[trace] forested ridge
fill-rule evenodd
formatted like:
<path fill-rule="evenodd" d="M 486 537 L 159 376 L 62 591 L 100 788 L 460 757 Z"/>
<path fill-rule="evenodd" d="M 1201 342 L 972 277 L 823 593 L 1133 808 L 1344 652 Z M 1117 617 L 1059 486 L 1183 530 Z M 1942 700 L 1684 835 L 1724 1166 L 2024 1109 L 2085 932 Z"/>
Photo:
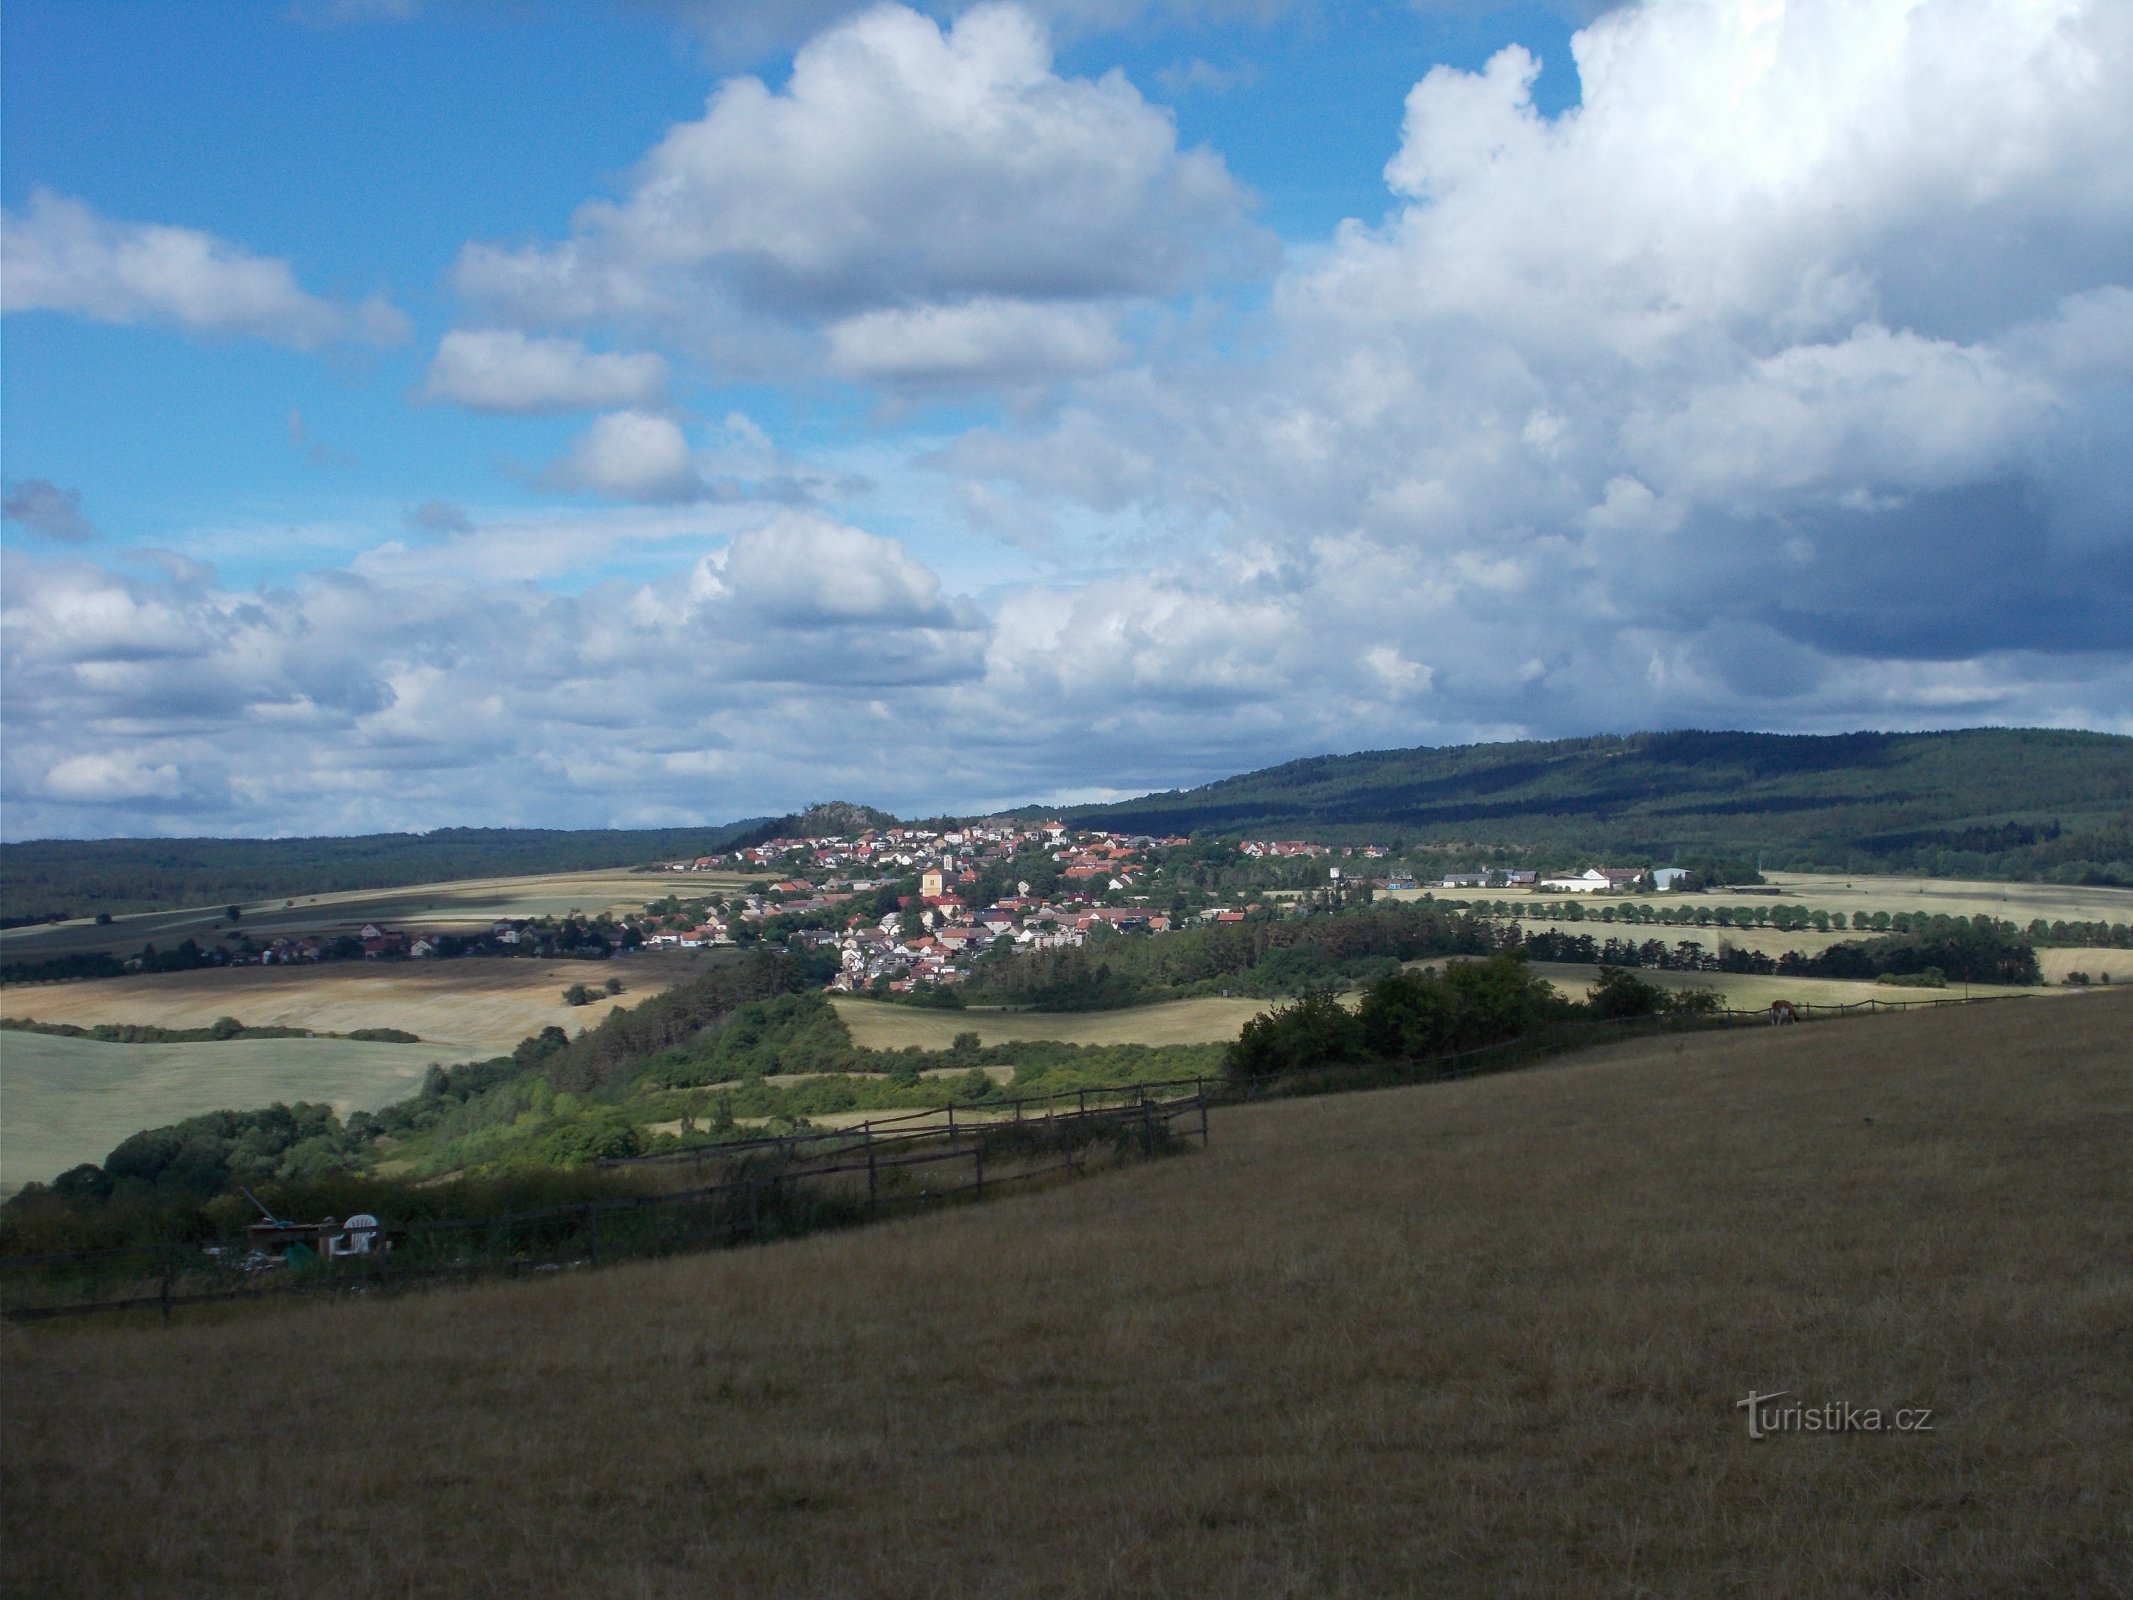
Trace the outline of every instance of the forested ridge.
<path fill-rule="evenodd" d="M 53 915 L 119 914 L 337 892 L 392 888 L 459 879 L 623 867 L 731 849 L 733 838 L 758 826 L 757 818 L 717 827 L 640 830 L 449 828 L 422 833 L 271 839 L 210 838 L 42 840 L 0 845 L 0 903 L 11 923 Z"/>
<path fill-rule="evenodd" d="M 1068 810 L 1072 825 L 1169 834 L 1202 833 L 1462 848 L 1476 859 L 1553 864 L 1587 856 L 1665 858 L 1715 853 L 1759 855 L 1765 868 L 1797 871 L 1894 872 L 2133 885 L 2133 737 L 2060 730 L 1978 729 L 1920 734 L 1860 733 L 1826 736 L 1692 731 L 1384 751 L 1310 758 L 1190 789 Z"/>

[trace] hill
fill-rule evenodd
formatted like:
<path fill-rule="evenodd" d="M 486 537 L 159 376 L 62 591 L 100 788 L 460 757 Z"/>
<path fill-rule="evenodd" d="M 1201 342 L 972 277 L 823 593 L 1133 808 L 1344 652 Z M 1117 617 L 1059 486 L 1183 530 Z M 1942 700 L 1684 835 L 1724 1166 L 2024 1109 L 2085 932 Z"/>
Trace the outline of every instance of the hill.
<path fill-rule="evenodd" d="M 1065 810 L 1069 823 L 1134 832 L 1306 837 L 1331 841 L 1437 844 L 1552 865 L 1584 864 L 1593 855 L 1629 858 L 1760 857 L 1764 866 L 1788 871 L 1917 872 L 1941 876 L 2019 878 L 2133 885 L 2133 737 L 2049 730 L 1978 729 L 1943 733 L 1814 736 L 1692 731 L 1373 752 L 1306 759 L 1187 790 Z"/>
<path fill-rule="evenodd" d="M 897 826 L 900 818 L 873 807 L 844 800 L 813 804 L 802 811 L 764 821 L 736 832 L 724 848 L 733 849 L 755 846 L 777 838 L 852 837 L 869 831 Z"/>
<path fill-rule="evenodd" d="M 0 1375 L 0 1522 L 14 1592 L 271 1594 L 998 1595 L 1782 1594 L 1791 1596 L 2124 1594 L 2133 1584 L 2133 1483 L 2121 1469 L 2133 1369 L 2123 1358 L 2133 1234 L 2123 1050 L 2133 998 L 2113 995 L 1620 1045 L 1552 1070 L 1218 1111 L 1209 1149 L 1004 1202 L 758 1248 L 417 1295 L 135 1326 L 13 1333 Z M 1749 1439 L 1739 1401 L 1750 1392 L 1879 1415 L 1881 1430 Z"/>
<path fill-rule="evenodd" d="M 623 867 L 732 849 L 734 838 L 759 826 L 757 818 L 716 827 L 644 830 L 583 830 L 449 828 L 423 833 L 269 839 L 195 837 L 148 839 L 45 840 L 0 844 L 0 903 L 11 926 L 38 919 L 167 910 L 330 893 L 406 887 L 447 881 Z"/>

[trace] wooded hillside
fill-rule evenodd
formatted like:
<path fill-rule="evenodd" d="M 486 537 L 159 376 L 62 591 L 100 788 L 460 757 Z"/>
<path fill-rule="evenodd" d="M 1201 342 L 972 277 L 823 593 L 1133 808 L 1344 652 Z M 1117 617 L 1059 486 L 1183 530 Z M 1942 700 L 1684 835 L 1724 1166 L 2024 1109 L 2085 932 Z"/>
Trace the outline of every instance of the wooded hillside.
<path fill-rule="evenodd" d="M 1938 733 L 1817 736 L 1695 731 L 1372 752 L 1306 759 L 1187 790 L 1068 810 L 1072 824 L 1132 831 L 1307 837 L 1326 841 L 1460 844 L 1517 858 L 1754 856 L 1777 870 L 1919 873 L 2133 884 L 2133 738 L 2054 730 L 1978 729 Z"/>

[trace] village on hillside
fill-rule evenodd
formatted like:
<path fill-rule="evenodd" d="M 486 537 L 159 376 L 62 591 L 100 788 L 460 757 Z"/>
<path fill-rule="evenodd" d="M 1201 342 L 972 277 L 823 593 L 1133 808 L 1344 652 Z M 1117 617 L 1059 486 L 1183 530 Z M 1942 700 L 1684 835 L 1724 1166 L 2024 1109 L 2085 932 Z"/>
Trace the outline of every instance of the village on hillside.
<path fill-rule="evenodd" d="M 124 971 L 511 956 L 597 960 L 642 949 L 694 950 L 765 942 L 835 960 L 810 963 L 839 992 L 903 993 L 960 985 L 983 955 L 1076 948 L 1092 938 L 1165 935 L 1185 926 L 1304 914 L 1389 898 L 1421 898 L 1443 890 L 1579 895 L 1661 894 L 1703 887 L 1704 879 L 1682 867 L 1598 866 L 1558 877 L 1508 867 L 1420 872 L 1397 844 L 1168 837 L 1073 828 L 1063 822 L 996 817 L 774 837 L 730 851 L 636 867 L 646 883 L 673 886 L 639 911 L 499 918 L 485 926 L 422 930 L 371 922 L 337 931 L 252 935 L 233 906 L 219 939 L 191 939 L 161 953 L 151 944 L 121 964 Z"/>
<path fill-rule="evenodd" d="M 1298 890 L 1268 890 L 1259 898 L 1187 909 L 1181 901 L 1137 892 L 1166 853 L 1193 847 L 1193 839 L 1071 829 L 1062 823 L 994 819 L 955 827 L 892 826 L 844 835 L 772 838 L 740 850 L 666 864 L 671 873 L 781 870 L 788 875 L 726 903 L 726 914 L 692 919 L 670 912 L 643 936 L 646 945 L 689 949 L 739 942 L 741 930 L 779 917 L 802 920 L 785 935 L 789 947 L 835 950 L 839 967 L 829 986 L 842 992 L 901 992 L 965 982 L 977 957 L 1003 946 L 1016 952 L 1070 948 L 1109 934 L 1163 935 L 1188 922 L 1242 922 L 1285 901 L 1289 911 L 1309 909 Z M 1581 893 L 1672 888 L 1687 875 L 1677 868 L 1594 868 L 1575 876 L 1541 880 L 1531 871 L 1454 872 L 1432 882 L 1430 888 L 1507 887 Z M 1273 865 L 1337 858 L 1382 864 L 1393 852 L 1383 844 L 1336 846 L 1300 840 L 1246 840 L 1231 848 L 1242 861 Z M 1424 892 L 1411 871 L 1329 864 L 1314 877 L 1360 896 Z M 998 885 L 998 868 L 1036 857 L 1054 867 L 1049 888 L 1022 878 Z M 916 894 L 894 892 L 916 875 Z"/>

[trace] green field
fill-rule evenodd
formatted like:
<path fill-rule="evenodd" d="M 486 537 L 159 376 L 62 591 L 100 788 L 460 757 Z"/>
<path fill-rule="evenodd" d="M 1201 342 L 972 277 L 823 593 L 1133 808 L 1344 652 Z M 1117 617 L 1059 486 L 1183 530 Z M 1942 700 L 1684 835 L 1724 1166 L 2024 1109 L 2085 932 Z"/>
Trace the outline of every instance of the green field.
<path fill-rule="evenodd" d="M 688 898 L 728 895 L 758 880 L 726 873 L 636 873 L 611 870 L 474 879 L 408 887 L 331 893 L 243 905 L 241 921 L 231 924 L 220 906 L 127 915 L 102 926 L 88 919 L 0 931 L 0 957 L 13 963 L 95 952 L 129 956 L 151 942 L 167 950 L 189 937 L 205 945 L 239 932 L 259 941 L 275 937 L 347 934 L 369 922 L 399 928 L 462 932 L 500 919 L 641 911 L 645 904 L 672 893 Z"/>
<path fill-rule="evenodd" d="M 0 1035 L 0 1189 L 11 1191 L 29 1181 L 44 1181 L 80 1162 L 100 1162 L 116 1144 L 135 1132 L 213 1110 L 253 1108 L 279 1101 L 328 1101 L 344 1112 L 375 1108 L 413 1092 L 427 1064 L 440 1058 L 436 1047 L 324 1039 L 261 1040 L 174 1044 L 115 1044 L 11 1031 Z"/>

